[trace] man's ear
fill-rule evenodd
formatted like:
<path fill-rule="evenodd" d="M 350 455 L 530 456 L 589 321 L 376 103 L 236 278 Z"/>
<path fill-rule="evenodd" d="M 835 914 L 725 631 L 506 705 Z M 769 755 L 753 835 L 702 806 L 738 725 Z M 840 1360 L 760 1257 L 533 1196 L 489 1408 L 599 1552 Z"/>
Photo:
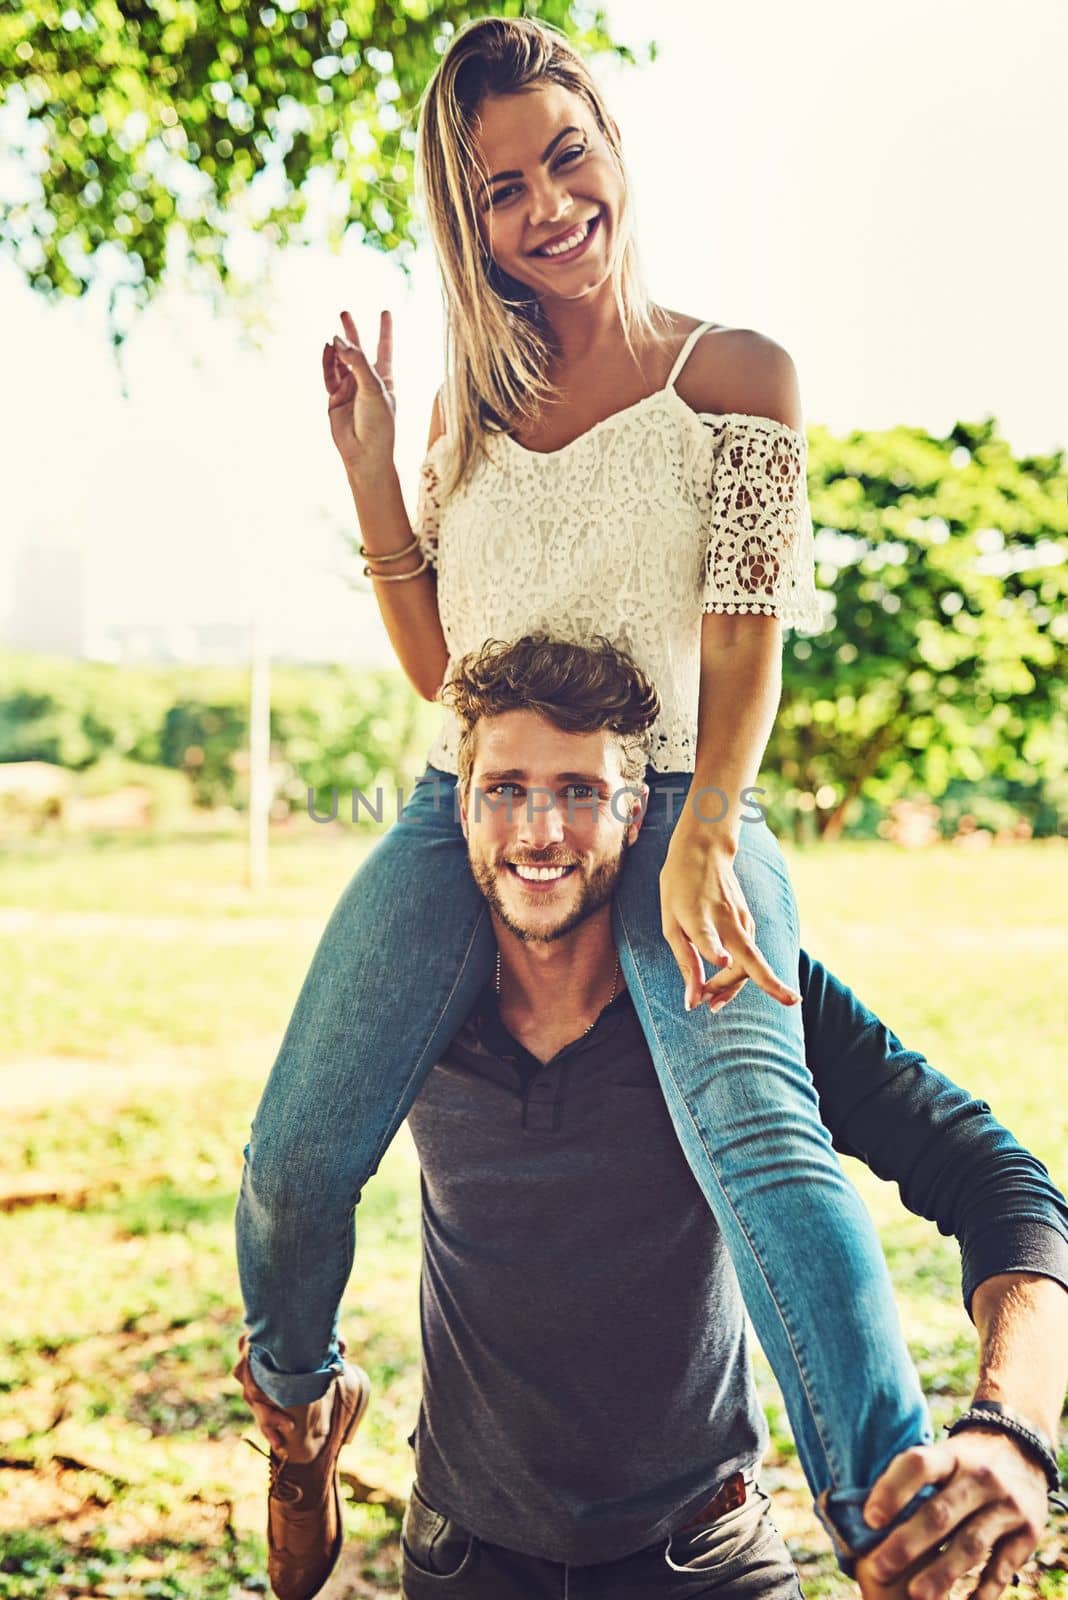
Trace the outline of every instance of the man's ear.
<path fill-rule="evenodd" d="M 632 820 L 628 825 L 627 832 L 628 846 L 635 843 L 647 810 L 650 789 L 648 784 L 644 781 L 639 785 L 631 785 L 631 814 Z M 640 791 L 640 794 L 632 792 L 636 790 Z"/>
<path fill-rule="evenodd" d="M 465 795 L 461 792 L 459 795 L 459 801 L 460 823 L 465 841 L 469 841 L 468 822 Z"/>

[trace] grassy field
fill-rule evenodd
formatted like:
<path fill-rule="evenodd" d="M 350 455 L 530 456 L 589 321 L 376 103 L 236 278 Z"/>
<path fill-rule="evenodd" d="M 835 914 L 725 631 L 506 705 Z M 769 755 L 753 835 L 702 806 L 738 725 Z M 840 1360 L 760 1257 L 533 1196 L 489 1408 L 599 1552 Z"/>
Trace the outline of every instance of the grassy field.
<path fill-rule="evenodd" d="M 251 1116 L 326 917 L 374 835 L 309 826 L 272 846 L 270 887 L 253 897 L 244 888 L 240 837 L 32 841 L 0 855 L 0 924 L 4 939 L 0 1097 L 8 1153 L 0 1186 L 5 1291 L 0 1372 L 0 1600 L 50 1600 L 91 1594 L 203 1600 L 264 1592 L 264 1461 L 242 1441 L 253 1430 L 230 1373 L 241 1316 L 232 1245 L 233 1204 Z M 1068 1029 L 1064 999 L 1068 846 L 1056 841 L 971 854 L 947 846 L 910 854 L 885 846 L 850 845 L 790 854 L 807 944 L 938 1067 L 982 1096 L 1063 1182 L 1068 1165 L 1068 1104 L 1062 1090 Z M 343 1330 L 375 1382 L 375 1404 L 346 1458 L 348 1546 L 325 1600 L 396 1594 L 398 1522 L 410 1478 L 409 1434 L 418 1404 L 417 1324 L 418 1192 L 414 1154 L 402 1133 L 367 1192 L 360 1214 L 360 1249 L 343 1310 Z M 883 1233 L 909 1339 L 940 1423 L 965 1402 L 974 1368 L 974 1335 L 960 1303 L 957 1247 L 903 1211 L 895 1191 L 849 1163 Z M 762 1359 L 756 1372 L 774 1433 L 765 1478 L 810 1596 L 856 1593 L 837 1573 L 811 1512 L 775 1389 Z M 1051 1600 L 1068 1595 L 1063 1527 L 1051 1533 L 1017 1593 Z"/>

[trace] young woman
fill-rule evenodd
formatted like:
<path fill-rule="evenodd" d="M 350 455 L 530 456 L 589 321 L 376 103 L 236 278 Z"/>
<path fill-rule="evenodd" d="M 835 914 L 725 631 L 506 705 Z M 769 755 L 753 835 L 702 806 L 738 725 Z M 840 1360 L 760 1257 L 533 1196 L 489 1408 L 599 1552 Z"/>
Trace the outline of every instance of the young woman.
<path fill-rule="evenodd" d="M 776 839 L 747 806 L 779 699 L 782 625 L 817 622 L 802 422 L 793 363 L 771 340 L 652 305 L 639 277 L 620 136 L 583 61 L 560 34 L 528 19 L 481 18 L 456 35 L 422 104 L 418 165 L 447 302 L 446 380 L 435 404 L 413 533 L 395 470 L 390 318 L 383 312 L 375 365 L 364 355 L 352 317 L 322 356 L 332 433 L 354 493 L 367 565 L 397 657 L 420 694 L 434 699 L 460 654 L 537 629 L 580 640 L 601 633 L 630 654 L 656 684 L 663 706 L 652 746 L 648 819 L 628 859 L 613 911 L 617 950 L 685 1152 L 725 1235 L 755 1328 L 780 1382 L 805 1472 L 843 1565 L 886 1535 L 866 1527 L 859 1512 L 870 1486 L 898 1451 L 930 1439 L 926 1409 L 900 1330 L 879 1240 L 820 1123 L 798 1006 L 798 921 L 788 874 Z M 354 1252 L 353 1207 L 430 1069 L 492 975 L 497 950 L 452 804 L 457 726 L 448 711 L 413 800 L 356 874 L 331 917 L 301 993 L 252 1128 L 237 1219 L 252 1377 L 277 1406 L 297 1408 L 323 1395 L 340 1367 L 337 1312 Z M 560 1017 L 581 1034 L 608 994 L 562 994 Z M 527 893 L 502 863 L 502 896 Z M 507 997 L 507 960 L 496 979 Z"/>

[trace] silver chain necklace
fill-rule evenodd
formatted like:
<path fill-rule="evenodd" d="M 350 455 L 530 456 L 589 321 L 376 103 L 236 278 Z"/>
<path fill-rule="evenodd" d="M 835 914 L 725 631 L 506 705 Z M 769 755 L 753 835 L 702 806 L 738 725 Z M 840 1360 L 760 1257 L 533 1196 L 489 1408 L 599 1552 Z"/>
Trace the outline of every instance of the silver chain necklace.
<path fill-rule="evenodd" d="M 612 987 L 606 1006 L 611 1004 L 615 996 L 620 968 L 618 952 L 615 961 L 615 968 Z M 499 998 L 501 991 L 501 953 L 498 947 L 496 962 L 496 976 L 495 983 L 496 993 Z M 592 1029 L 599 1018 L 600 1013 L 585 1029 L 580 1037 L 585 1037 Z"/>

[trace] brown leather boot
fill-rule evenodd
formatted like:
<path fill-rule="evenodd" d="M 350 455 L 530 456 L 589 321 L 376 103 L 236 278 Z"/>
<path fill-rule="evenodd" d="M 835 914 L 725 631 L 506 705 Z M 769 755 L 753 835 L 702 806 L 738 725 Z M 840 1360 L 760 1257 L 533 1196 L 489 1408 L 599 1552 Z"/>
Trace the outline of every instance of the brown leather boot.
<path fill-rule="evenodd" d="M 370 1382 L 362 1368 L 346 1363 L 321 1402 L 290 1408 L 279 1407 L 255 1384 L 248 1361 L 247 1332 L 239 1340 L 239 1358 L 232 1372 L 271 1445 L 268 1502 L 268 1576 L 277 1600 L 310 1600 L 320 1591 L 336 1565 L 343 1543 L 343 1533 L 338 1456 L 362 1420 L 370 1397 Z"/>

